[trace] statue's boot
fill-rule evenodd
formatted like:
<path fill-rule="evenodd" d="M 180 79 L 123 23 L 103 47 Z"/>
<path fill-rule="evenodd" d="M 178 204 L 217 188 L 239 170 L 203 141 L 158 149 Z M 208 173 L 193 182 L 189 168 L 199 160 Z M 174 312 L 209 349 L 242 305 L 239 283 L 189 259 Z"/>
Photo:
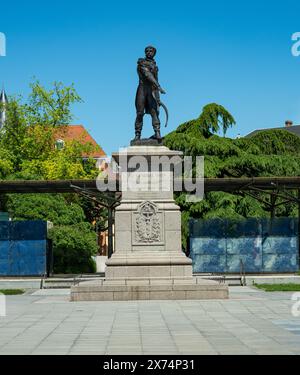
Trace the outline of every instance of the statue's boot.
<path fill-rule="evenodd" d="M 137 111 L 137 115 L 135 123 L 135 136 L 134 141 L 137 141 L 141 139 L 141 134 L 143 126 L 143 120 L 144 112 L 142 111 Z"/>
<path fill-rule="evenodd" d="M 141 133 L 140 132 L 136 132 L 135 135 L 134 141 L 140 140 L 141 136 Z"/>
<path fill-rule="evenodd" d="M 152 124 L 154 132 L 154 136 L 150 138 L 158 139 L 156 140 L 161 141 L 162 138 L 160 132 L 160 123 L 158 115 L 158 111 L 157 110 L 153 108 L 151 111 L 152 120 Z"/>
<path fill-rule="evenodd" d="M 160 129 L 155 129 L 155 138 L 160 141 L 162 138 L 160 133 Z"/>

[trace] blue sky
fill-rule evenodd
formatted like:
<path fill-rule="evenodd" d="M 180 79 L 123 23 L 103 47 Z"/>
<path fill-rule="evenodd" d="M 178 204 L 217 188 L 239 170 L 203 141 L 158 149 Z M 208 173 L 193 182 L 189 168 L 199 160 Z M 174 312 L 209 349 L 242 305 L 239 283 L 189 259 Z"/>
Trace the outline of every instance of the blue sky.
<path fill-rule="evenodd" d="M 74 124 L 83 124 L 108 154 L 128 144 L 134 135 L 135 106 L 134 101 L 137 83 L 136 60 L 143 55 L 144 47 L 149 44 L 156 46 L 158 51 L 156 59 L 160 69 L 160 83 L 167 93 L 163 98 L 169 109 L 170 115 L 168 131 L 175 129 L 180 123 L 198 116 L 205 104 L 216 102 L 226 107 L 238 121 L 236 127 L 229 132 L 228 136 L 244 135 L 257 128 L 281 126 L 287 118 L 300 124 L 300 58 L 291 55 L 292 42 L 291 35 L 300 30 L 300 4 L 298 0 L 272 1 L 267 0 L 237 1 L 199 1 L 194 0 L 176 1 L 104 1 L 22 1 L 4 1 L 1 5 L 0 31 L 7 35 L 7 57 L 0 57 L 0 78 L 9 94 L 28 94 L 30 82 L 35 75 L 44 85 L 50 87 L 52 81 L 61 81 L 67 85 L 73 82 L 84 103 L 74 106 Z M 149 136 L 153 133 L 148 115 L 144 122 L 144 135 Z"/>

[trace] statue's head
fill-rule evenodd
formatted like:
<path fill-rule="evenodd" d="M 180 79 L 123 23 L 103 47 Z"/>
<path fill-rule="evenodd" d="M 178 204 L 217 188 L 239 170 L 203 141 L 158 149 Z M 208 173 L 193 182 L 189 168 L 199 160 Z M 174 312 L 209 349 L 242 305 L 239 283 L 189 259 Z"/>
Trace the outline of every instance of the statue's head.
<path fill-rule="evenodd" d="M 145 49 L 145 54 L 147 58 L 152 59 L 153 59 L 156 54 L 156 48 L 152 46 L 147 46 Z"/>

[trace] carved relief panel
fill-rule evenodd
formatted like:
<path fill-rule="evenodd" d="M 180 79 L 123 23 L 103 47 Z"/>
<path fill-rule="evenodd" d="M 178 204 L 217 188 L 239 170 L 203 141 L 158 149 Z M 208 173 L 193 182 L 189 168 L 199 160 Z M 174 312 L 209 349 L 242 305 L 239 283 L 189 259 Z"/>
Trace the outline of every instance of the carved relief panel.
<path fill-rule="evenodd" d="M 137 211 L 133 213 L 133 222 L 134 234 L 133 236 L 134 240 L 134 244 L 140 245 L 163 244 L 163 214 L 158 209 L 157 205 L 153 202 L 149 201 L 145 201 L 140 204 Z"/>

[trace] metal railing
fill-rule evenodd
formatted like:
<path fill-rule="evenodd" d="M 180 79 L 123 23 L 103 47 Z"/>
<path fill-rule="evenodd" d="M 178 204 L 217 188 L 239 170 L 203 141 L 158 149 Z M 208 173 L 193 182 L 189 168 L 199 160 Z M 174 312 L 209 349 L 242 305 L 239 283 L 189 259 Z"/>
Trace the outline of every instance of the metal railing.
<path fill-rule="evenodd" d="M 242 286 L 246 286 L 246 282 L 245 269 L 244 263 L 241 258 L 240 261 L 240 270 L 239 275 L 228 276 L 224 274 L 214 273 L 207 274 L 203 274 L 203 278 L 206 279 L 217 281 L 221 284 L 224 284 L 229 281 L 239 281 L 240 285 Z"/>

